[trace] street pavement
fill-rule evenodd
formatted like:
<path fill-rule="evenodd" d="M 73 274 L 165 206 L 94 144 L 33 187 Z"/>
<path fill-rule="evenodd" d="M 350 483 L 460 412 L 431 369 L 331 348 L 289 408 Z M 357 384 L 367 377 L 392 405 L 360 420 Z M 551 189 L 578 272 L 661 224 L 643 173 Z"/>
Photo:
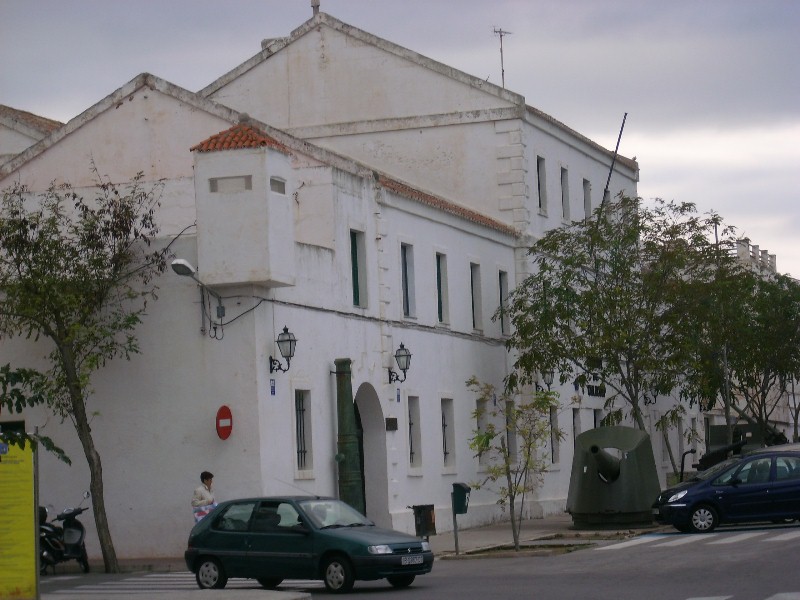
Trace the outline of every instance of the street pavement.
<path fill-rule="evenodd" d="M 595 543 L 602 540 L 626 538 L 659 530 L 657 526 L 631 529 L 627 528 L 578 529 L 573 526 L 571 516 L 566 513 L 560 513 L 543 518 L 523 521 L 520 534 L 520 545 L 523 552 L 548 552 L 548 548 L 557 551 L 559 546 L 570 546 Z M 490 552 L 496 557 L 498 552 L 507 547 L 513 553 L 513 535 L 508 520 L 489 525 L 465 529 L 459 528 L 457 535 L 452 531 L 429 536 L 429 541 L 437 561 L 444 560 L 477 558 Z M 132 573 L 151 572 L 155 573 L 186 572 L 186 566 L 182 557 L 120 560 L 123 571 Z M 259 589 L 236 589 L 236 600 L 298 600 L 311 598 L 306 592 L 270 591 Z M 230 593 L 225 590 L 176 590 L 158 594 L 159 600 L 196 600 L 199 592 L 203 600 L 212 600 L 225 597 L 230 598 Z M 130 593 L 115 596 L 104 596 L 104 600 L 130 600 Z M 49 586 L 43 586 L 42 600 L 57 598 L 56 594 L 49 593 Z M 67 565 L 59 565 L 57 574 L 73 570 Z M 93 565 L 94 572 L 101 571 L 102 565 Z M 456 538 L 458 543 L 458 554 L 456 550 Z"/>

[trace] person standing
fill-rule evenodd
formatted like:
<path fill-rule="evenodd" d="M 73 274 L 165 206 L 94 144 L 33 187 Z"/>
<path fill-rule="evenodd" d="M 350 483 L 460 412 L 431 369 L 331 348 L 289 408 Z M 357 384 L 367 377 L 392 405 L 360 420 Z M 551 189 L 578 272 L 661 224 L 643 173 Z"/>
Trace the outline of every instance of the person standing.
<path fill-rule="evenodd" d="M 193 508 L 195 522 L 198 522 L 213 510 L 216 504 L 212 488 L 213 486 L 213 474 L 207 471 L 203 471 L 200 477 L 201 481 L 201 485 L 195 488 L 191 503 Z"/>

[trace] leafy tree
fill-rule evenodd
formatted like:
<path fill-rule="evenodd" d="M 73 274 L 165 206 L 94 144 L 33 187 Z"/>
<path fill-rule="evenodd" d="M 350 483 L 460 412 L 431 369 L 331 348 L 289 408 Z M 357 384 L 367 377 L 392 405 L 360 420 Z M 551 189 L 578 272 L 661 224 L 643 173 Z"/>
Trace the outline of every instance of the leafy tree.
<path fill-rule="evenodd" d="M 771 417 L 787 392 L 787 385 L 800 369 L 800 285 L 790 277 L 743 268 L 736 276 L 734 286 L 728 282 L 717 289 L 726 291 L 712 302 L 723 321 L 717 329 L 727 338 L 714 342 L 714 335 L 700 340 L 699 352 L 711 358 L 700 363 L 698 371 L 689 374 L 687 384 L 697 386 L 696 393 L 703 398 L 706 408 L 711 408 L 728 395 L 732 398 L 730 405 L 732 415 L 757 426 L 761 439 L 768 443 L 782 442 L 784 437 L 771 423 Z M 714 352 L 715 347 L 726 349 L 723 357 Z"/>
<path fill-rule="evenodd" d="M 522 398 L 516 403 L 507 395 L 497 396 L 494 386 L 480 382 L 473 376 L 466 382 L 469 389 L 478 395 L 478 407 L 472 415 L 482 426 L 475 430 L 469 441 L 470 448 L 485 462 L 483 466 L 486 474 L 483 480 L 472 484 L 477 489 L 500 481 L 498 504 L 504 508 L 508 506 L 515 550 L 520 549 L 519 538 L 525 494 L 533 491 L 540 485 L 549 464 L 544 453 L 538 451 L 554 436 L 559 439 L 564 438 L 561 430 L 551 431 L 550 410 L 559 406 L 556 394 L 552 392 L 537 392 L 528 398 Z M 520 511 L 515 510 L 518 497 L 520 501 Z"/>
<path fill-rule="evenodd" d="M 687 337 L 695 335 L 697 324 L 710 310 L 697 303 L 692 295 L 693 287 L 713 284 L 718 246 L 714 242 L 714 230 L 722 222 L 716 214 L 698 215 L 693 204 L 656 201 L 652 207 L 645 207 L 638 198 L 621 197 L 598 208 L 590 219 L 549 231 L 528 250 L 534 264 L 533 272 L 512 294 L 506 310 L 515 328 L 507 346 L 517 352 L 515 370 L 508 379 L 509 388 L 534 383 L 542 371 L 557 370 L 562 383 L 574 380 L 579 386 L 598 382 L 608 391 L 606 423 L 617 423 L 629 417 L 639 429 L 646 429 L 643 413 L 645 406 L 681 387 L 685 372 L 696 357 L 687 352 Z M 686 408 L 678 402 L 658 424 L 662 429 L 676 423 Z M 724 229 L 722 247 L 733 248 L 732 230 Z M 732 260 L 728 252 L 720 259 L 726 264 Z M 674 471 L 678 467 L 670 449 Z"/>
<path fill-rule="evenodd" d="M 96 180 L 95 196 L 89 203 L 68 185 L 51 185 L 47 191 L 36 195 L 19 183 L 3 191 L 0 216 L 0 333 L 9 336 L 24 336 L 45 350 L 50 369 L 31 380 L 32 398 L 45 402 L 54 413 L 73 422 L 89 467 L 93 510 L 106 571 L 116 573 L 119 569 L 105 511 L 101 458 L 94 444 L 87 405 L 92 398 L 91 376 L 113 358 L 128 357 L 139 350 L 135 333 L 149 299 L 156 297 L 154 278 L 165 270 L 168 248 L 150 248 L 158 230 L 154 214 L 164 184 L 144 187 L 141 172 L 122 189 L 99 174 L 93 165 Z"/>
<path fill-rule="evenodd" d="M 800 442 L 800 434 L 798 425 L 800 421 L 800 404 L 797 399 L 796 392 L 796 376 L 792 376 L 789 381 L 787 387 L 787 399 L 789 412 L 792 420 L 793 429 L 792 442 L 796 443 Z"/>
<path fill-rule="evenodd" d="M 11 413 L 22 413 L 25 407 L 33 407 L 46 402 L 42 394 L 44 379 L 41 373 L 33 369 L 11 369 L 10 364 L 0 366 L 0 409 L 4 409 Z M 66 463 L 71 465 L 71 461 L 61 448 L 55 445 L 49 437 L 36 433 L 19 432 L 11 430 L 0 431 L 0 441 L 16 445 L 24 449 L 29 442 L 34 448 L 40 445 Z"/>

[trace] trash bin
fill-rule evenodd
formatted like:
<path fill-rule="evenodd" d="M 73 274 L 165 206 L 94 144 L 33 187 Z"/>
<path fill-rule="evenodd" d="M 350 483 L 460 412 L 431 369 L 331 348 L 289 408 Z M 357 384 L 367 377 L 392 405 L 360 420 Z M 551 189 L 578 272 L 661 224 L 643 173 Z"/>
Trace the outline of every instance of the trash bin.
<path fill-rule="evenodd" d="M 416 535 L 422 538 L 426 538 L 432 535 L 436 535 L 435 516 L 434 505 L 414 505 L 412 507 L 414 515 L 415 529 Z"/>
<path fill-rule="evenodd" d="M 465 483 L 458 482 L 452 484 L 453 489 L 452 498 L 453 510 L 454 514 L 466 514 L 468 509 L 470 490 L 471 489 L 469 485 Z"/>

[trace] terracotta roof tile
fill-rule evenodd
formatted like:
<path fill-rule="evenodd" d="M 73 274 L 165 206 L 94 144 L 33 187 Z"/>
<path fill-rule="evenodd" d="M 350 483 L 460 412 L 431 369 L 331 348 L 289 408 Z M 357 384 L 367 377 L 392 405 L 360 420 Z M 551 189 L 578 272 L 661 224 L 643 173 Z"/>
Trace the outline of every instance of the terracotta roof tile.
<path fill-rule="evenodd" d="M 286 154 L 291 154 L 289 148 L 248 123 L 240 123 L 228 129 L 212 136 L 192 147 L 190 151 L 208 152 L 249 148 L 255 148 L 267 146 L 278 150 Z"/>
<path fill-rule="evenodd" d="M 403 196 L 464 219 L 515 237 L 520 234 L 515 229 L 497 220 L 472 210 L 435 196 L 422 192 L 395 180 L 379 175 L 379 183 L 385 188 L 391 190 Z"/>
<path fill-rule="evenodd" d="M 12 120 L 18 121 L 26 125 L 43 133 L 48 133 L 64 125 L 61 122 L 39 116 L 29 112 L 20 110 L 4 105 L 0 104 L 0 117 L 5 117 Z"/>

